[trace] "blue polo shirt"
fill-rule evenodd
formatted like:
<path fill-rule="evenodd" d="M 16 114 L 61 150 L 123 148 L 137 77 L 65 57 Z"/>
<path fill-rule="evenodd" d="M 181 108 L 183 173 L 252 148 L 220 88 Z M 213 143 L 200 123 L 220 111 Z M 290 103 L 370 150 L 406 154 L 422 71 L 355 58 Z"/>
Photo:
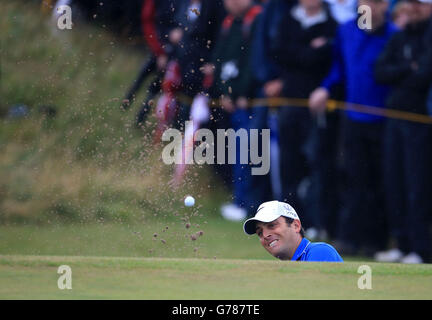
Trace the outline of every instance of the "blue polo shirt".
<path fill-rule="evenodd" d="M 320 262 L 318 261 L 327 262 L 343 262 L 343 260 L 334 247 L 326 243 L 320 242 L 311 243 L 307 238 L 303 238 L 295 252 L 293 256 L 292 261 L 311 261 Z"/>

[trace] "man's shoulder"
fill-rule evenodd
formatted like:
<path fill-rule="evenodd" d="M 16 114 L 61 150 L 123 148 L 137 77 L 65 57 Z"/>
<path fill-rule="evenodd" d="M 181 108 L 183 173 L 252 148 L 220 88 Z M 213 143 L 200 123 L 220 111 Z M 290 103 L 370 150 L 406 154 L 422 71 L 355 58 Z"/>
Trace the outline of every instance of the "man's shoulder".
<path fill-rule="evenodd" d="M 309 246 L 310 247 L 309 250 L 321 250 L 328 251 L 326 250 L 332 251 L 336 251 L 336 249 L 331 245 L 327 243 L 323 242 L 311 242 Z"/>
<path fill-rule="evenodd" d="M 323 242 L 311 242 L 308 247 L 307 254 L 307 259 L 311 261 L 343 261 L 339 254 L 334 247 L 327 243 Z"/>

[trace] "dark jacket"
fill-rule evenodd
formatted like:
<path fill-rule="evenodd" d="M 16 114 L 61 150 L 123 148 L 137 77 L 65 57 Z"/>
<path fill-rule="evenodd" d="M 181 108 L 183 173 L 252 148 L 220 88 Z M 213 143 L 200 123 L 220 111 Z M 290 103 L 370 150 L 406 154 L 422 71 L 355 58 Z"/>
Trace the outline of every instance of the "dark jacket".
<path fill-rule="evenodd" d="M 378 81 L 392 86 L 392 90 L 387 100 L 387 106 L 390 108 L 417 113 L 426 114 L 426 103 L 428 91 L 432 80 L 432 62 L 431 45 L 432 39 L 425 38 L 426 32 L 430 23 L 429 20 L 421 23 L 408 25 L 404 30 L 397 33 L 393 36 L 378 59 L 375 70 L 375 76 Z M 417 64 L 417 67 L 412 66 Z"/>
<path fill-rule="evenodd" d="M 157 56 L 170 53 L 172 49 L 168 40 L 168 35 L 172 29 L 178 26 L 174 13 L 176 9 L 175 1 L 171 0 L 144 0 L 142 4 L 141 13 L 142 29 L 142 33 L 150 49 L 155 56 Z"/>
<path fill-rule="evenodd" d="M 177 0 L 178 10 L 176 14 L 176 19 L 183 30 L 183 36 L 182 40 L 176 48 L 174 55 L 179 62 L 181 67 L 183 92 L 189 96 L 193 96 L 202 89 L 201 86 L 203 78 L 200 68 L 203 64 L 209 60 L 213 49 L 216 38 L 218 35 L 222 21 L 225 15 L 225 11 L 222 0 L 201 0 L 201 4 L 200 9 L 193 12 L 190 11 L 191 0 Z M 195 14 L 196 19 L 190 19 Z"/>
<path fill-rule="evenodd" d="M 240 96 L 249 97 L 253 97 L 253 78 L 251 74 L 250 61 L 250 51 L 252 36 L 255 30 L 257 20 L 262 8 L 258 5 L 250 8 L 243 18 L 235 18 L 229 15 L 224 19 L 219 37 L 218 36 L 212 57 L 212 62 L 215 66 L 214 81 L 211 92 L 212 96 L 217 97 L 223 94 L 229 96 L 234 100 Z"/>
<path fill-rule="evenodd" d="M 274 49 L 274 40 L 277 35 L 278 29 L 284 15 L 296 1 L 294 0 L 269 0 L 264 6 L 263 11 L 259 18 L 254 36 L 251 52 L 251 66 L 255 80 L 261 85 L 280 76 L 280 69 L 275 60 L 272 58 L 271 53 Z"/>
<path fill-rule="evenodd" d="M 321 22 L 308 26 L 302 26 L 302 19 L 294 14 L 301 7 L 293 6 L 286 14 L 283 18 L 276 38 L 272 55 L 274 59 L 281 68 L 282 75 L 281 76 L 284 82 L 284 87 L 283 94 L 291 98 L 307 98 L 312 91 L 319 85 L 330 69 L 332 56 L 332 44 L 338 24 L 331 16 L 328 10 L 324 8 Z M 311 40 L 321 37 L 327 38 L 327 43 L 318 48 L 311 47 Z"/>
<path fill-rule="evenodd" d="M 197 47 L 200 48 L 200 59 L 202 59 L 202 62 L 208 62 L 209 60 L 221 27 L 222 22 L 226 14 L 226 12 L 223 4 L 223 0 L 202 0 L 202 5 L 199 18 L 197 22 L 195 30 L 191 36 L 197 43 Z"/>

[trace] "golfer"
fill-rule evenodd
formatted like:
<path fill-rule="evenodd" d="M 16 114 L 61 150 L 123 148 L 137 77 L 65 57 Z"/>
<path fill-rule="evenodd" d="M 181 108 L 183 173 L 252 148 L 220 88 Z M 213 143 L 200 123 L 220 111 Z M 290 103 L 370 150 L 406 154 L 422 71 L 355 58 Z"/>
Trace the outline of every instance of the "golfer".
<path fill-rule="evenodd" d="M 270 201 L 261 204 L 258 209 L 254 217 L 245 221 L 244 226 L 245 233 L 249 235 L 257 234 L 263 247 L 272 255 L 280 260 L 307 261 L 343 262 L 343 260 L 336 250 L 331 245 L 321 242 L 312 243 L 308 239 L 304 238 L 304 232 L 299 218 L 295 210 L 287 203 L 276 201 Z"/>

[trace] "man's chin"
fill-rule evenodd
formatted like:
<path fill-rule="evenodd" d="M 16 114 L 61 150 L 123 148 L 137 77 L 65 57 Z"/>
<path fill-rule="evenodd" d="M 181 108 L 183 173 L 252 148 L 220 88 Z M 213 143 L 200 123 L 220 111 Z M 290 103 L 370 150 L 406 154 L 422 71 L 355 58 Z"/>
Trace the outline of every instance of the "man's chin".
<path fill-rule="evenodd" d="M 290 258 L 283 250 L 274 248 L 276 249 L 272 250 L 268 250 L 269 253 L 276 258 L 282 260 L 290 260 Z"/>
<path fill-rule="evenodd" d="M 283 260 L 288 260 L 288 258 L 286 256 L 283 251 L 279 250 L 267 250 L 271 255 L 278 259 Z"/>
<path fill-rule="evenodd" d="M 274 257 L 279 259 L 282 260 L 290 260 L 290 259 L 287 255 L 283 254 L 276 254 L 278 255 L 274 255 Z"/>

